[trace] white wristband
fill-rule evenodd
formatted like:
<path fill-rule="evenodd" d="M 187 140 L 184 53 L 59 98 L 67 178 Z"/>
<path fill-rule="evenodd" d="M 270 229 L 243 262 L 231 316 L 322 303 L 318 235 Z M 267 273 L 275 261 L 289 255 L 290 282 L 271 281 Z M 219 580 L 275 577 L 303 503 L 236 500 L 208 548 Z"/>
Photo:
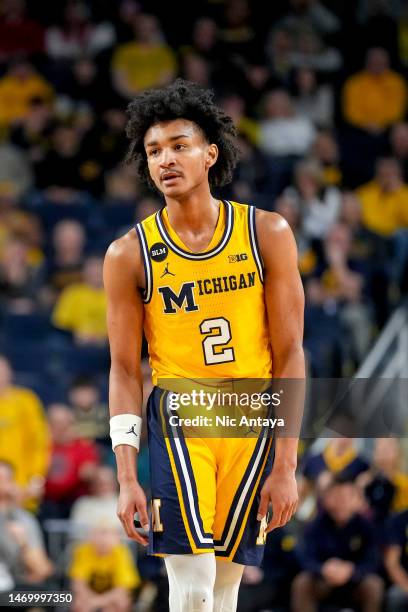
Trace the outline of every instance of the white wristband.
<path fill-rule="evenodd" d="M 114 450 L 116 446 L 124 444 L 132 446 L 139 450 L 140 442 L 140 437 L 142 422 L 142 418 L 133 414 L 119 414 L 110 418 L 110 435 L 112 442 L 112 449 Z"/>

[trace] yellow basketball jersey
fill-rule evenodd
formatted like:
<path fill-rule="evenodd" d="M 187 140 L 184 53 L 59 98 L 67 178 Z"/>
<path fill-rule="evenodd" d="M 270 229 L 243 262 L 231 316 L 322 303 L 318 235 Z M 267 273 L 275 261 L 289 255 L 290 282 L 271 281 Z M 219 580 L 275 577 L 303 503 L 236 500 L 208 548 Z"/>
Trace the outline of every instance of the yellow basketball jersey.
<path fill-rule="evenodd" d="M 264 295 L 262 261 L 257 244 L 255 226 L 255 207 L 226 201 L 221 203 L 218 221 L 212 240 L 204 252 L 194 253 L 185 245 L 170 226 L 165 208 L 136 225 L 144 263 L 146 284 L 143 296 L 145 313 L 144 329 L 148 344 L 154 384 L 162 378 L 219 378 L 226 379 L 258 378 L 269 379 L 272 374 L 272 360 Z"/>

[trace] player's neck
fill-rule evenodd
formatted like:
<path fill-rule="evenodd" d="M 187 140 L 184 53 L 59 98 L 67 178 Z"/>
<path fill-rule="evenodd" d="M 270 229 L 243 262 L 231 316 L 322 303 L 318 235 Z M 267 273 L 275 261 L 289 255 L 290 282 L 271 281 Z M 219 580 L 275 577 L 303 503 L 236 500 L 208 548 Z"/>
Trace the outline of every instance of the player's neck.
<path fill-rule="evenodd" d="M 187 229 L 196 233 L 201 233 L 209 228 L 214 229 L 217 223 L 219 211 L 219 200 L 212 197 L 208 184 L 202 189 L 198 189 L 184 197 L 175 199 L 171 198 L 166 198 L 166 204 L 169 223 L 176 232 L 185 230 Z"/>

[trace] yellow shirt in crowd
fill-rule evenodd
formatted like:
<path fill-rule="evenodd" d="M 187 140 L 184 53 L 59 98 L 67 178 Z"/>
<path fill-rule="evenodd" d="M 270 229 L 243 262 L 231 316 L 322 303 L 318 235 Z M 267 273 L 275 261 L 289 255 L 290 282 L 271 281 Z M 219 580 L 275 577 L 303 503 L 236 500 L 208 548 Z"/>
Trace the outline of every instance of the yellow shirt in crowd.
<path fill-rule="evenodd" d="M 136 91 L 164 84 L 164 81 L 175 74 L 177 68 L 176 61 L 174 54 L 169 47 L 159 44 L 152 46 L 147 46 L 134 42 L 130 42 L 119 47 L 114 56 L 112 66 L 114 70 L 123 71 L 127 79 L 129 86 Z"/>
<path fill-rule="evenodd" d="M 395 72 L 390 70 L 381 75 L 375 75 L 362 71 L 351 77 L 346 81 L 343 92 L 343 114 L 348 122 L 363 129 L 374 126 L 385 129 L 394 123 L 403 119 L 405 114 L 407 102 L 407 86 L 405 80 Z"/>
<path fill-rule="evenodd" d="M 16 483 L 24 487 L 34 475 L 45 476 L 48 469 L 50 454 L 50 437 L 43 407 L 37 395 L 32 390 L 11 386 L 0 396 L 0 459 L 8 461 L 14 466 Z"/>
<path fill-rule="evenodd" d="M 86 542 L 75 546 L 73 553 L 73 558 L 69 572 L 70 578 L 84 580 L 90 588 L 99 593 L 118 587 L 129 589 L 137 588 L 140 584 L 141 580 L 130 553 L 126 545 L 120 543 L 113 547 L 109 553 L 101 555 L 90 542 Z"/>
<path fill-rule="evenodd" d="M 69 286 L 63 290 L 56 304 L 53 314 L 53 322 L 56 327 L 70 331 L 77 335 L 82 336 L 91 337 L 97 339 L 103 339 L 107 337 L 106 320 L 106 297 L 103 288 L 96 288 L 84 283 L 76 283 Z"/>
<path fill-rule="evenodd" d="M 383 192 L 379 184 L 374 180 L 356 190 L 362 205 L 362 221 L 364 226 L 368 229 L 378 234 L 386 237 L 391 235 L 397 230 L 408 226 L 408 185 L 403 185 L 398 189 L 392 192 L 388 193 Z"/>
<path fill-rule="evenodd" d="M 53 96 L 53 89 L 44 78 L 39 75 L 34 74 L 24 80 L 22 80 L 10 75 L 0 79 L 0 123 L 8 125 L 14 121 L 22 118 L 28 113 L 30 102 L 33 98 L 41 98 L 47 100 L 51 100 Z"/>
<path fill-rule="evenodd" d="M 341 472 L 347 468 L 358 456 L 357 450 L 352 446 L 346 449 L 341 455 L 337 455 L 333 450 L 333 446 L 329 443 L 325 448 L 323 452 L 323 457 L 328 468 L 330 472 L 335 473 Z"/>
<path fill-rule="evenodd" d="M 400 512 L 404 511 L 408 509 L 408 475 L 401 472 L 397 472 L 392 478 L 392 482 L 395 487 L 395 491 L 392 502 L 392 512 Z"/>

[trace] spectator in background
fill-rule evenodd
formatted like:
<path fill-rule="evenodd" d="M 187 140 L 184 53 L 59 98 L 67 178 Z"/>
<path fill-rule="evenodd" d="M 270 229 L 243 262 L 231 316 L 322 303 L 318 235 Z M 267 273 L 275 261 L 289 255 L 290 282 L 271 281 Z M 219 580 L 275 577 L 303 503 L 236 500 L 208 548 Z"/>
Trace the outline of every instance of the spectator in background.
<path fill-rule="evenodd" d="M 82 271 L 85 255 L 86 234 L 83 225 L 73 219 L 65 219 L 55 224 L 52 234 L 52 242 L 53 250 L 52 254 L 49 258 L 49 262 L 47 270 L 47 281 L 56 292 L 59 292 L 66 287 L 82 280 Z"/>
<path fill-rule="evenodd" d="M 105 172 L 118 166 L 123 160 L 127 144 L 127 140 L 125 135 L 126 115 L 124 108 L 109 107 L 104 109 L 102 113 L 91 130 L 85 134 L 82 145 L 82 148 L 89 158 L 94 158 L 101 166 Z"/>
<path fill-rule="evenodd" d="M 216 63 L 220 61 L 221 55 L 219 39 L 219 31 L 216 22 L 211 18 L 203 16 L 197 19 L 194 23 L 193 28 L 191 45 L 186 48 L 182 48 L 183 52 L 191 52 L 200 56 L 212 63 Z"/>
<path fill-rule="evenodd" d="M 390 69 L 389 55 L 385 49 L 377 48 L 371 48 L 367 54 L 364 69 L 350 77 L 345 83 L 343 91 L 343 116 L 352 125 L 375 135 L 390 127 L 394 123 L 400 121 L 404 118 L 407 107 L 407 85 L 404 78 Z"/>
<path fill-rule="evenodd" d="M 76 203 L 80 200 L 81 192 L 87 191 L 99 193 L 102 183 L 102 168 L 99 162 L 92 160 L 82 148 L 82 138 L 80 130 L 69 122 L 57 125 L 54 129 L 52 135 L 52 147 L 40 163 L 36 164 L 34 168 L 36 176 L 36 187 L 44 192 L 47 199 L 55 203 L 67 204 Z"/>
<path fill-rule="evenodd" d="M 75 436 L 75 422 L 73 413 L 67 406 L 60 404 L 53 404 L 48 409 L 47 415 L 51 433 L 52 443 L 51 461 L 46 480 L 44 501 L 41 511 L 43 518 L 68 518 L 71 507 L 74 501 L 81 496 L 88 493 L 90 484 L 94 478 L 99 458 L 98 450 L 93 442 Z"/>
<path fill-rule="evenodd" d="M 93 380 L 87 377 L 80 377 L 71 385 L 68 394 L 70 406 L 73 410 L 75 419 L 75 428 L 77 435 L 94 441 L 98 440 L 103 442 L 111 448 L 109 433 L 109 410 L 107 404 L 101 401 L 99 389 Z"/>
<path fill-rule="evenodd" d="M 366 273 L 370 268 L 371 274 L 375 274 L 375 269 L 378 265 L 382 266 L 382 262 L 376 261 L 376 250 L 375 239 L 373 242 L 373 236 L 362 224 L 362 214 L 361 203 L 355 193 L 350 191 L 345 191 L 342 195 L 342 199 L 340 217 L 340 222 L 345 224 L 351 233 L 350 258 L 355 261 L 360 261 L 365 263 Z M 385 277 L 382 282 L 382 289 L 384 289 L 384 285 L 387 281 Z M 374 278 L 371 278 L 372 283 Z"/>
<path fill-rule="evenodd" d="M 141 5 L 135 0 L 121 0 L 118 4 L 117 17 L 118 21 L 115 25 L 116 33 L 117 43 L 125 42 L 132 40 L 134 28 L 141 12 Z"/>
<path fill-rule="evenodd" d="M 33 184 L 33 174 L 29 162 L 23 153 L 13 145 L 7 142 L 0 142 L 0 188 L 4 191 L 10 192 L 18 198 L 27 193 Z"/>
<path fill-rule="evenodd" d="M 72 284 L 64 289 L 58 299 L 52 317 L 53 323 L 58 328 L 71 332 L 75 340 L 79 344 L 105 345 L 107 339 L 106 322 L 106 299 L 103 284 L 102 274 L 103 266 L 103 258 L 99 256 L 90 256 L 85 261 L 83 268 L 83 282 Z"/>
<path fill-rule="evenodd" d="M 41 285 L 41 279 L 38 266 L 30 265 L 30 250 L 29 245 L 25 239 L 17 236 L 11 237 L 6 242 L 4 246 L 0 261 L 0 303 L 7 308 L 8 311 L 18 313 L 29 313 L 35 311 L 39 304 L 38 299 L 39 295 L 38 291 Z"/>
<path fill-rule="evenodd" d="M 219 38 L 221 45 L 223 54 L 229 59 L 237 63 L 245 63 L 249 61 L 258 59 L 260 51 L 255 30 L 252 24 L 251 6 L 247 0 L 227 0 L 224 5 L 221 27 L 219 31 Z"/>
<path fill-rule="evenodd" d="M 386 599 L 387 603 L 386 608 L 387 612 L 405 612 L 408 607 L 408 509 L 398 514 L 393 515 L 389 520 L 386 527 L 386 547 L 384 553 L 384 564 L 391 582 L 391 587 L 387 593 Z"/>
<path fill-rule="evenodd" d="M 44 259 L 44 254 L 42 249 L 43 237 L 42 228 L 38 217 L 32 213 L 22 210 L 20 199 L 14 187 L 0 184 L 0 261 L 2 257 L 6 243 L 13 237 L 17 237 L 25 241 L 29 249 L 28 255 L 29 265 L 35 267 L 41 265 Z"/>
<path fill-rule="evenodd" d="M 403 64 L 403 56 L 399 56 L 399 39 L 398 22 L 403 20 L 404 6 L 405 3 L 398 0 L 359 0 L 356 7 L 358 19 L 357 25 L 358 29 L 356 33 L 359 39 L 359 48 L 363 51 L 373 46 L 375 46 L 387 49 L 393 62 L 397 65 Z M 356 49 L 352 49 L 349 45 L 348 53 L 355 53 Z M 349 60 L 354 61 L 350 55 Z"/>
<path fill-rule="evenodd" d="M 61 27 L 55 26 L 50 27 L 46 33 L 46 44 L 47 54 L 53 59 L 59 61 L 71 61 L 85 54 L 93 56 L 110 47 L 115 43 L 115 31 L 111 23 L 106 22 L 97 24 L 91 21 L 88 7 L 86 3 L 76 0 L 69 0 L 66 4 L 64 11 L 63 23 Z"/>
<path fill-rule="evenodd" d="M 221 99 L 220 103 L 226 114 L 232 118 L 236 127 L 240 134 L 244 135 L 249 140 L 252 145 L 256 145 L 259 140 L 259 123 L 246 115 L 245 101 L 242 97 L 235 94 L 230 94 L 225 96 Z"/>
<path fill-rule="evenodd" d="M 46 579 L 52 575 L 54 569 L 46 551 L 40 526 L 34 515 L 21 507 L 18 502 L 18 488 L 14 480 L 14 471 L 12 465 L 0 459 L 0 591 L 23 590 L 30 590 L 34 588 L 44 588 Z"/>
<path fill-rule="evenodd" d="M 317 612 L 319 601 L 326 600 L 331 595 L 336 603 L 349 607 L 355 602 L 359 603 L 362 612 L 380 612 L 384 587 L 382 579 L 376 574 L 379 568 L 379 553 L 372 525 L 360 515 L 361 499 L 358 488 L 352 481 L 334 477 L 327 485 L 322 495 L 323 510 L 306 528 L 303 540 L 299 548 L 299 558 L 303 571 L 294 579 L 292 589 L 292 612 Z"/>
<path fill-rule="evenodd" d="M 187 80 L 192 81 L 205 88 L 212 88 L 210 65 L 204 58 L 196 54 L 190 52 L 181 55 L 180 70 L 180 77 Z"/>
<path fill-rule="evenodd" d="M 85 532 L 87 534 L 94 525 L 102 522 L 113 525 L 116 521 L 116 526 L 120 528 L 121 524 L 117 514 L 118 495 L 116 477 L 113 469 L 107 466 L 98 466 L 95 471 L 94 478 L 90 484 L 90 491 L 88 495 L 84 495 L 78 498 L 73 504 L 70 515 L 70 520 L 77 533 Z"/>
<path fill-rule="evenodd" d="M 376 165 L 376 172 L 373 180 L 367 184 L 360 187 L 356 192 L 362 204 L 362 222 L 367 229 L 382 237 L 387 238 L 400 229 L 408 227 L 408 185 L 404 184 L 400 164 L 393 158 L 380 158 Z"/>
<path fill-rule="evenodd" d="M 6 74 L 0 78 L 0 124 L 7 126 L 18 124 L 26 117 L 30 110 L 30 106 L 32 99 L 39 98 L 48 102 L 52 101 L 54 94 L 52 87 L 35 69 L 28 60 L 21 57 L 10 62 Z"/>
<path fill-rule="evenodd" d="M 260 107 L 262 99 L 265 95 L 265 93 L 280 84 L 276 82 L 267 66 L 260 60 L 244 65 L 244 76 L 246 80 L 246 84 L 244 89 L 241 89 L 239 84 L 242 76 L 237 74 L 237 78 L 236 83 L 231 79 L 232 90 L 240 91 L 241 95 L 244 95 L 249 107 L 256 109 Z M 230 67 L 225 67 L 225 71 L 230 71 Z"/>
<path fill-rule="evenodd" d="M 289 28 L 275 27 L 269 35 L 265 50 L 269 61 L 269 65 L 272 76 L 283 88 L 289 86 L 292 68 L 291 58 L 294 47 L 294 38 Z"/>
<path fill-rule="evenodd" d="M 283 216 L 288 223 L 296 239 L 298 254 L 298 264 L 300 273 L 303 281 L 315 270 L 318 260 L 316 252 L 312 245 L 312 241 L 306 237 L 302 229 L 300 212 L 299 207 L 299 203 L 296 198 L 285 192 L 275 202 L 275 211 Z"/>
<path fill-rule="evenodd" d="M 47 153 L 51 145 L 51 134 L 53 122 L 53 110 L 51 104 L 46 99 L 34 97 L 30 100 L 28 109 L 26 114 L 20 123 L 11 132 L 10 137 L 10 141 L 24 153 L 28 162 L 32 164 L 36 164 L 42 161 Z"/>
<path fill-rule="evenodd" d="M 267 94 L 264 103 L 263 119 L 260 124 L 260 135 L 259 146 L 264 153 L 275 156 L 303 155 L 307 152 L 313 141 L 315 132 L 312 122 L 308 118 L 298 115 L 295 110 L 293 101 L 289 94 L 283 90 L 275 90 Z"/>
<path fill-rule="evenodd" d="M 312 29 L 306 27 L 297 33 L 295 47 L 290 58 L 291 68 L 308 68 L 314 70 L 318 73 L 326 74 L 334 73 L 340 69 L 342 65 L 342 58 L 338 49 L 326 46 L 322 38 Z"/>
<path fill-rule="evenodd" d="M 163 41 L 163 37 L 158 20 L 155 16 L 142 13 L 135 22 L 135 40 L 118 46 L 114 54 L 112 62 L 112 75 L 114 87 L 118 93 L 126 99 L 131 99 L 144 89 L 157 86 L 163 86 L 169 83 L 175 76 L 177 68 L 176 59 L 172 50 Z"/>
<path fill-rule="evenodd" d="M 341 193 L 335 186 L 325 187 L 323 181 L 323 170 L 319 163 L 314 160 L 299 161 L 295 168 L 295 183 L 294 187 L 288 187 L 284 193 L 295 200 L 299 209 L 302 220 L 302 230 L 305 236 L 311 239 L 321 239 L 325 237 L 333 224 L 337 219 L 340 211 L 341 201 Z"/>
<path fill-rule="evenodd" d="M 367 295 L 370 278 L 370 271 L 365 260 L 361 258 L 351 258 L 352 236 L 349 228 L 344 223 L 336 223 L 329 230 L 323 245 L 323 257 L 312 278 L 307 281 L 306 292 L 312 303 L 338 312 L 341 327 L 348 333 L 341 340 L 341 345 L 344 355 L 355 364 L 359 364 L 366 355 L 372 338 L 372 319 L 370 309 L 367 303 Z"/>
<path fill-rule="evenodd" d="M 307 27 L 323 35 L 333 34 L 339 30 L 341 23 L 338 17 L 326 7 L 323 3 L 318 0 L 290 0 L 290 7 L 288 12 L 284 17 L 281 23 L 292 30 L 297 33 Z"/>
<path fill-rule="evenodd" d="M 362 220 L 365 227 L 372 232 L 375 242 L 377 255 L 383 257 L 388 267 L 387 274 L 390 285 L 394 288 L 394 292 L 398 296 L 399 292 L 406 290 L 406 273 L 408 262 L 408 186 L 403 181 L 401 166 L 395 158 L 381 158 L 377 160 L 375 179 L 359 188 L 356 192 L 362 203 Z"/>
<path fill-rule="evenodd" d="M 265 179 L 266 170 L 264 157 L 252 143 L 249 138 L 243 134 L 238 137 L 238 144 L 240 156 L 234 175 L 234 180 L 231 186 L 232 199 L 238 201 L 249 202 L 258 197 L 262 189 Z M 264 205 L 265 209 L 272 208 L 273 204 L 272 198 L 268 199 L 265 196 Z"/>
<path fill-rule="evenodd" d="M 47 262 L 46 276 L 48 284 L 55 295 L 70 285 L 81 282 L 85 254 L 86 236 L 85 230 L 82 224 L 75 220 L 67 219 L 58 222 L 54 227 L 52 234 L 52 241 L 53 251 Z"/>
<path fill-rule="evenodd" d="M 125 205 L 134 205 L 137 198 L 140 194 L 140 188 L 135 167 L 131 165 L 118 164 L 118 166 L 109 171 L 105 175 L 105 199 L 108 204 Z"/>
<path fill-rule="evenodd" d="M 370 508 L 377 523 L 381 525 L 390 512 L 400 512 L 408 509 L 408 475 L 403 472 L 401 468 L 402 458 L 402 451 L 399 442 L 396 438 L 380 438 L 375 440 L 372 462 L 369 470 L 358 477 L 357 484 L 362 488 Z"/>
<path fill-rule="evenodd" d="M 260 123 L 259 148 L 265 155 L 266 181 L 262 188 L 268 193 L 270 200 L 274 200 L 290 182 L 294 165 L 298 159 L 308 151 L 314 139 L 315 129 L 310 119 L 297 115 L 294 108 L 293 101 L 287 92 L 283 90 L 275 90 L 266 95 L 263 106 L 263 118 Z"/>
<path fill-rule="evenodd" d="M 68 573 L 71 580 L 71 587 L 74 595 L 74 599 L 72 608 L 73 612 L 91 612 L 96 609 L 105 612 L 118 609 L 122 612 L 131 612 L 133 597 L 132 591 L 140 585 L 141 580 L 134 562 L 126 545 L 120 542 L 119 533 L 117 526 L 103 523 L 94 526 L 86 542 L 78 544 L 74 547 L 72 560 Z"/>
<path fill-rule="evenodd" d="M 7 461 L 13 466 L 19 498 L 28 508 L 35 509 L 37 501 L 43 496 L 44 478 L 50 461 L 50 436 L 42 404 L 37 395 L 32 390 L 12 385 L 13 372 L 8 361 L 4 356 L 0 356 L 0 459 Z M 27 461 L 27 449 L 31 450 Z"/>
<path fill-rule="evenodd" d="M 317 135 L 311 149 L 311 158 L 317 160 L 322 167 L 323 175 L 323 182 L 325 186 L 335 186 L 340 187 L 342 183 L 342 172 L 339 148 L 335 136 L 328 130 L 321 130 Z"/>
<path fill-rule="evenodd" d="M 366 288 L 367 295 L 372 302 L 377 325 L 381 328 L 389 315 L 390 303 L 389 289 L 391 284 L 390 267 L 390 256 L 386 243 L 365 227 L 362 222 L 362 204 L 354 192 L 343 192 L 340 220 L 347 225 L 351 233 L 350 257 L 352 261 L 360 262 L 368 281 Z"/>
<path fill-rule="evenodd" d="M 391 155 L 400 163 L 402 170 L 404 182 L 408 183 L 408 122 L 403 123 L 399 123 L 393 126 L 390 133 Z"/>
<path fill-rule="evenodd" d="M 355 235 L 361 231 L 362 227 L 362 219 L 361 202 L 353 191 L 344 191 L 342 195 L 342 204 L 341 208 L 340 221 L 343 221 Z"/>
<path fill-rule="evenodd" d="M 26 4 L 25 0 L 2 0 L 0 12 L 0 62 L 5 62 L 22 55 L 31 55 L 43 53 L 44 48 L 44 30 L 42 25 L 28 16 L 26 10 Z"/>
<path fill-rule="evenodd" d="M 195 70 L 198 71 L 197 82 L 203 83 L 208 80 L 208 85 L 218 92 L 224 92 L 229 90 L 231 83 L 237 83 L 236 79 L 242 79 L 242 71 L 232 62 L 228 60 L 220 42 L 220 31 L 216 22 L 211 18 L 205 16 L 197 18 L 193 25 L 190 42 L 179 47 L 179 55 L 181 59 L 181 73 L 185 78 L 196 81 Z"/>
<path fill-rule="evenodd" d="M 316 72 L 308 68 L 300 68 L 295 72 L 294 79 L 294 84 L 295 88 L 294 95 L 294 105 L 297 114 L 306 117 L 318 128 L 327 128 L 332 127 L 334 111 L 334 100 L 332 88 L 326 84 L 319 85 L 317 78 Z"/>
<path fill-rule="evenodd" d="M 299 483 L 299 499 L 301 503 L 306 496 L 315 491 L 318 479 L 324 474 L 340 475 L 342 477 L 354 480 L 360 474 L 366 471 L 369 466 L 367 462 L 358 452 L 354 441 L 350 438 L 341 437 L 330 440 L 323 451 L 316 454 L 308 452 L 303 459 L 301 467 L 301 477 Z"/>
<path fill-rule="evenodd" d="M 96 61 L 91 57 L 87 55 L 80 55 L 69 67 L 69 71 L 67 75 L 58 86 L 58 94 L 63 97 L 64 101 L 67 105 L 71 104 L 74 112 L 82 112 L 86 109 L 92 109 L 96 111 L 104 109 L 110 94 L 109 85 L 106 81 L 103 71 L 99 70 Z M 101 95 L 102 90 L 104 95 Z"/>

